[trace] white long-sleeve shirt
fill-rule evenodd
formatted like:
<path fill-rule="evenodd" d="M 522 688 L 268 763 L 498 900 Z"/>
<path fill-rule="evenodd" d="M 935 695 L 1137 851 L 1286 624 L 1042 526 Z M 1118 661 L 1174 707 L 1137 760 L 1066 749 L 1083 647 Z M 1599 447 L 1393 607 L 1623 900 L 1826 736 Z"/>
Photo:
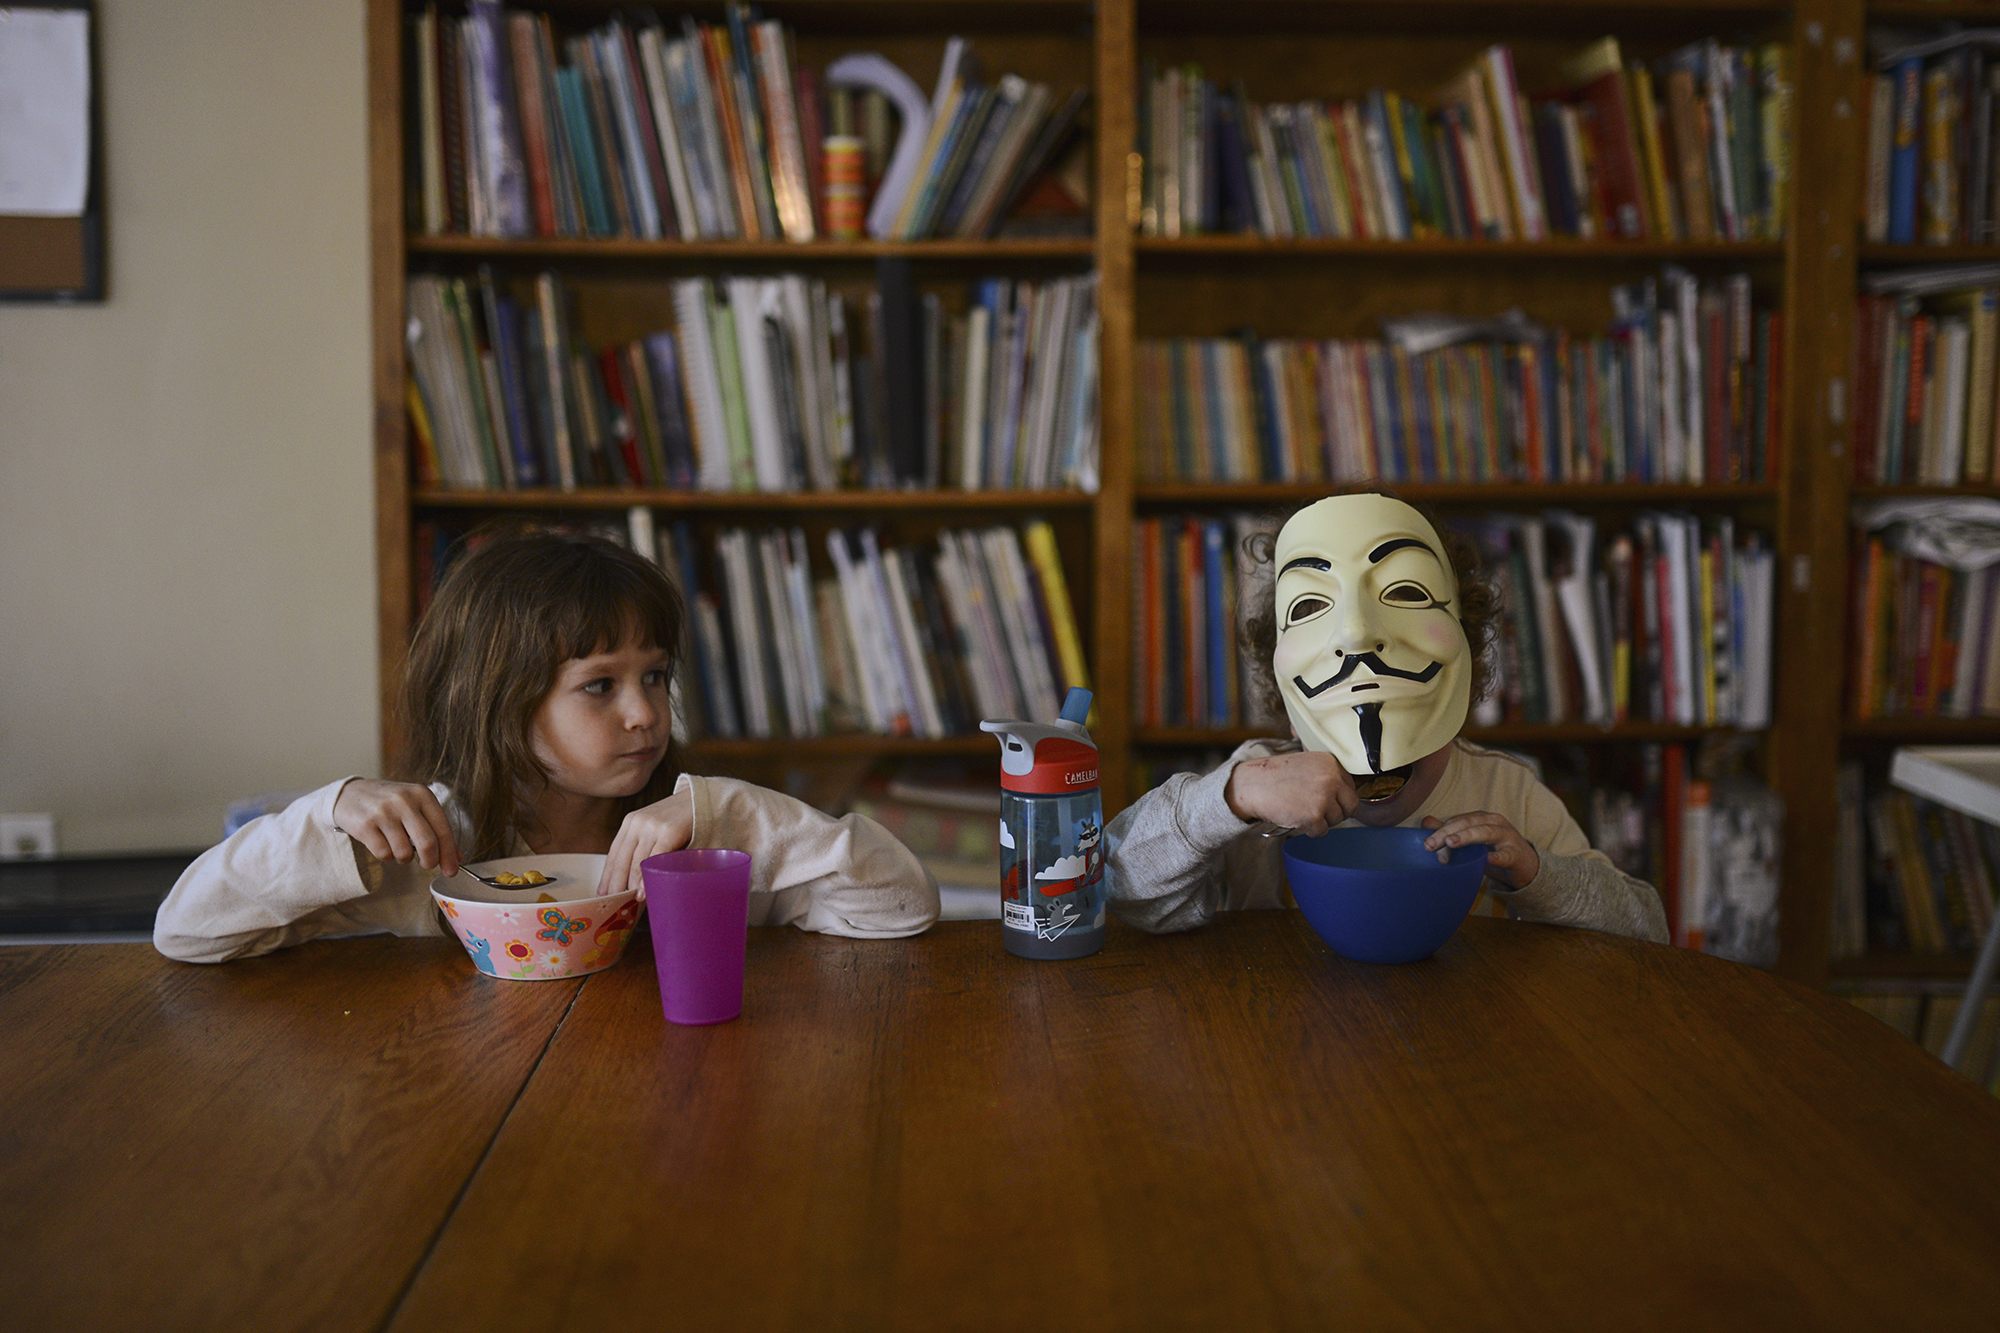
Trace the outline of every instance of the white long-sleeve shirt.
<path fill-rule="evenodd" d="M 384 933 L 406 936 L 443 935 L 428 887 L 438 873 L 412 863 L 381 862 L 335 825 L 332 812 L 346 777 L 298 799 L 281 812 L 258 818 L 192 862 L 158 910 L 153 939 L 159 952 L 181 961 L 211 963 L 249 957 L 321 937 Z M 894 938 L 922 933 L 938 918 L 937 885 L 910 851 L 876 822 L 854 813 L 836 820 L 782 793 L 731 779 L 682 774 L 675 790 L 691 790 L 695 817 L 689 847 L 746 850 L 752 857 L 750 925 L 792 924 L 806 930 L 863 938 Z M 447 787 L 432 786 L 462 840 L 470 831 Z"/>

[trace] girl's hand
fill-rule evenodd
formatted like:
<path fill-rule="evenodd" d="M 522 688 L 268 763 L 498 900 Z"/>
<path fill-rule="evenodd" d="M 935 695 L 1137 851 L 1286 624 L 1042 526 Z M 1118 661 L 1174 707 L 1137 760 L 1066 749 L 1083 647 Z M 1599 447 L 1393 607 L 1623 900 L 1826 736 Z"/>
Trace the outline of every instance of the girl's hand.
<path fill-rule="evenodd" d="M 460 856 L 445 812 L 435 795 L 424 785 L 358 778 L 346 783 L 337 796 L 332 812 L 336 828 L 362 844 L 377 860 L 407 864 L 413 860 L 448 877 L 457 874 Z"/>
<path fill-rule="evenodd" d="M 1524 888 L 1536 878 L 1540 868 L 1538 852 L 1504 816 L 1491 812 L 1479 811 L 1455 816 L 1445 822 L 1431 816 L 1423 820 L 1423 827 L 1434 831 L 1423 846 L 1438 853 L 1441 863 L 1448 859 L 1450 848 L 1482 844 L 1489 847 L 1486 875 L 1515 889 Z"/>
<path fill-rule="evenodd" d="M 1359 802 L 1353 783 L 1339 761 L 1330 754 L 1308 751 L 1246 760 L 1235 766 L 1225 790 L 1225 799 L 1232 812 L 1245 821 L 1263 820 L 1314 837 L 1351 816 Z"/>
<path fill-rule="evenodd" d="M 625 816 L 609 850 L 596 892 L 600 896 L 632 888 L 643 898 L 642 862 L 649 856 L 686 848 L 693 831 L 692 792 L 684 790 Z"/>

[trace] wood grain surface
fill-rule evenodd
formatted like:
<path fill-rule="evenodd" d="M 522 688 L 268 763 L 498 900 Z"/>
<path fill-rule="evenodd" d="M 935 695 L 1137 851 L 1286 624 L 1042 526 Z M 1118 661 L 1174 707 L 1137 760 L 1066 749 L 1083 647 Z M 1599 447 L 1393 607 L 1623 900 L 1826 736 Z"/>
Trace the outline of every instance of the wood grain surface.
<path fill-rule="evenodd" d="M 19 1329 L 375 1329 L 381 1326 L 542 1053 L 581 983 L 505 984 L 477 976 L 454 941 L 372 939 L 314 943 L 273 956 L 206 968 L 171 962 L 144 944 L 0 948 L 0 1327 Z"/>
<path fill-rule="evenodd" d="M 674 1328 L 1613 1328 L 1988 1326 L 2000 1304 L 2000 1107 L 1882 1025 L 1830 997 L 1715 959 L 1592 933 L 1473 918 L 1433 960 L 1400 968 L 1351 964 L 1327 952 L 1294 912 L 1240 912 L 1187 936 L 1148 937 L 1115 928 L 1103 954 L 1070 964 L 1030 963 L 1004 955 L 990 923 L 948 923 L 911 942 L 858 942 L 779 929 L 752 932 L 744 1018 L 715 1028 L 669 1028 L 643 950 L 589 982 L 390 1324 L 396 1330 Z"/>

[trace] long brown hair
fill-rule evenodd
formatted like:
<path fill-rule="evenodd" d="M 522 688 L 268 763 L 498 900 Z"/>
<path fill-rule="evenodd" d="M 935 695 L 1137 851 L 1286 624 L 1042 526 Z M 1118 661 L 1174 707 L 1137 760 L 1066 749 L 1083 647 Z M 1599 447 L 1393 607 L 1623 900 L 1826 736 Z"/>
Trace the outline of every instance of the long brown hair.
<path fill-rule="evenodd" d="M 670 674 L 680 661 L 685 614 L 681 594 L 653 563 L 600 537 L 543 530 L 487 527 L 467 537 L 465 553 L 450 567 L 417 628 L 405 669 L 401 706 L 409 743 L 402 767 L 407 780 L 448 785 L 471 823 L 468 862 L 506 855 L 516 837 L 534 828 L 534 810 L 526 798 L 548 781 L 549 773 L 532 752 L 531 721 L 565 661 L 620 647 L 636 635 L 642 647 L 662 649 L 671 656 Z M 670 737 L 663 758 L 643 790 L 626 800 L 632 810 L 669 796 L 681 770 L 677 738 Z"/>
<path fill-rule="evenodd" d="M 1491 684 L 1492 664 L 1489 650 L 1501 610 L 1499 595 L 1483 572 L 1479 548 L 1465 535 L 1446 526 L 1433 511 L 1383 490 L 1377 493 L 1410 505 L 1426 520 L 1442 540 L 1459 592 L 1457 612 L 1472 655 L 1471 702 L 1482 700 Z M 1274 575 L 1268 568 L 1255 585 L 1258 594 L 1247 599 L 1240 613 L 1242 633 L 1250 651 L 1248 687 L 1272 717 L 1284 718 L 1287 712 L 1271 666 L 1278 632 L 1272 586 Z M 1307 506 L 1301 505 L 1285 514 L 1271 531 L 1251 534 L 1245 541 L 1244 560 L 1267 567 L 1273 563 L 1277 529 Z"/>

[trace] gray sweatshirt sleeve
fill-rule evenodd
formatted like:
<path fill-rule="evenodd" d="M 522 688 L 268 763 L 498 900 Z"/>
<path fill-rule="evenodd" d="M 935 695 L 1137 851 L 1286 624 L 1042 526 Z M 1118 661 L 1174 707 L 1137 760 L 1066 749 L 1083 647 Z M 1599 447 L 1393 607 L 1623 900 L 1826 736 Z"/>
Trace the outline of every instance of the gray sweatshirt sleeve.
<path fill-rule="evenodd" d="M 1661 897 L 1652 885 L 1621 872 L 1601 853 L 1591 850 L 1568 855 L 1537 847 L 1541 867 L 1535 879 L 1522 889 L 1510 891 L 1490 879 L 1485 885 L 1516 919 L 1590 929 L 1663 944 L 1669 941 Z"/>
<path fill-rule="evenodd" d="M 1242 744 L 1218 769 L 1208 775 L 1176 774 L 1120 813 L 1106 828 L 1106 860 L 1111 910 L 1123 922 L 1151 932 L 1180 931 L 1207 923 L 1231 898 L 1225 860 L 1230 847 L 1261 826 L 1245 822 L 1229 810 L 1224 794 L 1233 769 L 1240 761 L 1276 752 L 1280 742 L 1257 740 Z"/>

